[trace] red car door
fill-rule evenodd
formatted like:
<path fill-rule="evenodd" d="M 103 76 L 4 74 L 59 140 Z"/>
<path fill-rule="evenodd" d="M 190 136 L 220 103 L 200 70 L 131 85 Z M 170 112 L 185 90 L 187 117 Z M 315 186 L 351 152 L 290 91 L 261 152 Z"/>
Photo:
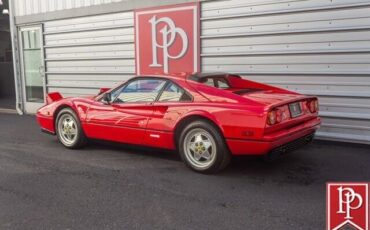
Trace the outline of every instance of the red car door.
<path fill-rule="evenodd" d="M 116 105 L 114 104 L 110 105 L 106 105 L 101 102 L 95 102 L 89 109 L 85 126 L 86 135 L 91 138 L 109 140 L 133 144 L 141 144 L 142 142 L 149 116 L 153 113 L 152 104 L 139 104 Z"/>
<path fill-rule="evenodd" d="M 153 113 L 150 118 L 147 125 L 147 131 L 144 137 L 144 144 L 150 146 L 162 148 L 175 149 L 174 142 L 173 130 L 179 118 L 189 110 L 192 103 L 193 98 L 182 88 L 173 82 L 170 81 L 164 88 L 159 96 L 157 101 L 153 103 Z"/>
<path fill-rule="evenodd" d="M 116 141 L 124 143 L 135 144 L 142 144 L 149 118 L 153 115 L 153 103 L 166 82 L 166 80 L 160 79 L 139 77 L 130 81 L 121 87 L 112 91 L 112 101 L 108 103 L 101 101 L 97 101 L 91 105 L 87 113 L 87 117 L 84 129 L 88 137 L 92 138 Z"/>

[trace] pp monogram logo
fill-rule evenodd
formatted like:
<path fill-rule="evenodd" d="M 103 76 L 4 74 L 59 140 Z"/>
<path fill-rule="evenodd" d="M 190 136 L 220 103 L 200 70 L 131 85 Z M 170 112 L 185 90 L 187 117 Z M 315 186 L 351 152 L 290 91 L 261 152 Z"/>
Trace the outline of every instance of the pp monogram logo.
<path fill-rule="evenodd" d="M 199 22 L 198 3 L 193 3 L 195 2 L 141 10 L 135 10 L 135 46 L 136 74 L 165 74 L 181 72 L 199 72 L 199 37 L 198 24 Z"/>
<path fill-rule="evenodd" d="M 351 209 L 355 210 L 360 208 L 361 207 L 363 203 L 363 199 L 361 195 L 355 192 L 354 189 L 346 187 L 347 188 L 343 188 L 343 185 L 336 189 L 338 190 L 339 194 L 339 209 L 336 213 L 345 214 L 345 219 L 354 219 L 351 215 Z"/>
<path fill-rule="evenodd" d="M 368 183 L 327 183 L 327 230 L 343 230 L 347 229 L 360 230 L 369 230 L 369 214 L 368 210 L 369 208 L 369 204 Z"/>
<path fill-rule="evenodd" d="M 152 41 L 152 63 L 149 65 L 152 67 L 163 67 L 165 73 L 169 73 L 168 63 L 170 59 L 177 59 L 183 57 L 188 47 L 188 38 L 184 30 L 180 28 L 176 27 L 175 22 L 168 17 L 164 17 L 157 19 L 157 16 L 155 15 L 148 21 L 151 23 Z M 175 40 L 178 36 L 182 41 L 182 48 L 180 52 L 176 55 L 172 56 L 169 52 L 169 48 L 173 45 Z M 161 21 L 167 24 L 159 31 L 162 35 L 162 44 L 158 44 L 157 39 L 157 26 Z M 158 63 L 158 57 L 157 52 L 158 48 L 163 49 L 163 65 Z"/>

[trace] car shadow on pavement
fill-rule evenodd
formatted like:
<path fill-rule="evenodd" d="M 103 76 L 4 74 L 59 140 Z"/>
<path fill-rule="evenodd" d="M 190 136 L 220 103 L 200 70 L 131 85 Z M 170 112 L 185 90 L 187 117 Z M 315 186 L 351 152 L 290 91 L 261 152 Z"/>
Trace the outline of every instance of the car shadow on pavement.
<path fill-rule="evenodd" d="M 313 183 L 316 179 L 313 177 L 314 171 L 314 165 L 302 157 L 305 154 L 299 151 L 294 152 L 270 162 L 265 161 L 263 157 L 259 156 L 243 156 L 233 157 L 233 158 L 229 166 L 225 169 L 217 174 L 217 176 L 226 177 L 230 177 L 246 175 L 249 178 L 255 178 L 256 183 L 263 183 L 266 177 L 274 178 L 275 176 L 278 181 L 285 182 L 296 183 L 306 185 Z M 129 154 L 133 157 L 138 156 L 143 157 L 148 157 L 161 160 L 162 159 L 181 162 L 181 159 L 178 152 L 160 149 L 148 148 L 140 146 L 117 143 L 98 140 L 92 140 L 89 145 L 85 148 L 87 151 L 96 150 L 119 152 L 122 154 Z M 184 165 L 179 167 L 186 167 Z"/>
<path fill-rule="evenodd" d="M 105 150 L 118 151 L 122 153 L 123 154 L 129 154 L 141 156 L 152 157 L 160 159 L 163 159 L 177 161 L 181 161 L 180 157 L 177 153 L 173 151 L 155 148 L 151 148 L 143 146 L 125 144 L 121 143 L 107 141 L 97 140 L 89 140 L 89 144 L 85 147 L 88 151 L 93 149 L 98 150 Z"/>
<path fill-rule="evenodd" d="M 266 162 L 262 158 L 254 157 L 234 157 L 231 165 L 221 175 L 233 177 L 236 176 L 248 175 L 248 179 L 255 178 L 256 183 L 262 183 L 267 180 L 271 182 L 275 182 L 279 184 L 286 184 L 286 183 L 306 186 L 313 184 L 317 184 L 321 185 L 331 181 L 370 181 L 370 168 L 368 167 L 370 160 L 370 147 L 367 145 L 342 143 L 317 140 L 305 147 L 289 153 L 274 161 L 270 162 Z"/>
<path fill-rule="evenodd" d="M 268 182 L 280 184 L 292 184 L 306 186 L 313 184 L 323 184 L 330 181 L 352 180 L 357 181 L 362 179 L 366 179 L 366 175 L 370 175 L 366 173 L 370 171 L 364 162 L 369 161 L 368 146 L 354 145 L 350 147 L 338 145 L 337 143 L 326 143 L 314 142 L 314 143 L 287 154 L 271 162 L 265 161 L 263 157 L 249 156 L 241 156 L 233 157 L 231 163 L 227 168 L 215 175 L 220 178 L 235 178 L 233 177 L 245 178 L 249 183 L 261 184 Z M 97 151 L 97 153 L 106 151 L 123 156 L 125 154 L 135 159 L 149 158 L 156 161 L 166 160 L 167 161 L 181 162 L 180 156 L 174 151 L 169 151 L 161 149 L 148 148 L 140 146 L 123 144 L 97 140 L 92 140 L 90 144 L 81 151 Z M 172 169 L 179 169 L 180 170 L 185 169 L 185 165 L 181 164 L 168 165 Z M 343 170 L 344 166 L 349 170 Z M 347 153 L 350 148 L 351 154 Z M 180 169 L 177 167 L 184 167 Z"/>

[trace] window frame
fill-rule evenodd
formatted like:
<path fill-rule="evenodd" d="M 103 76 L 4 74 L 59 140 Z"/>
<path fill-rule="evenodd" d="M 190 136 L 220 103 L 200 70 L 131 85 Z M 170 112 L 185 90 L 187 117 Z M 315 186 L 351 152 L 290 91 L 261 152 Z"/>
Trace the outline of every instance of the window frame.
<path fill-rule="evenodd" d="M 121 93 L 117 94 L 118 95 L 114 98 L 112 98 L 111 103 L 114 104 L 148 104 L 156 102 L 156 101 L 164 88 L 167 84 L 167 79 L 155 77 L 136 77 L 134 78 L 129 80 L 119 87 L 115 89 L 110 92 L 112 95 L 112 93 L 120 90 L 121 92 Z M 139 81 L 142 80 L 160 80 L 164 82 L 163 86 L 161 88 L 153 101 L 144 101 L 126 102 L 117 102 L 116 100 L 119 96 L 126 87 L 131 83 L 135 81 Z"/>
<path fill-rule="evenodd" d="M 193 98 L 192 94 L 188 93 L 188 91 L 183 88 L 173 81 L 169 79 L 167 79 L 167 83 L 164 86 L 160 92 L 160 93 L 156 99 L 155 103 L 192 103 L 194 100 L 194 96 Z M 171 83 L 177 87 L 183 90 L 184 92 L 190 99 L 189 101 L 159 101 L 159 100 L 167 86 Z"/>

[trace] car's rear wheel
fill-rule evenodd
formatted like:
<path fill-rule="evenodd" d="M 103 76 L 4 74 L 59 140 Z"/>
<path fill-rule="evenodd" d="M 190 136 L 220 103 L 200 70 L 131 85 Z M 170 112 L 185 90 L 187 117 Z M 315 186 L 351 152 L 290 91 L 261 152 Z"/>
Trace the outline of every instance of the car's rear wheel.
<path fill-rule="evenodd" d="M 224 139 L 217 128 L 209 122 L 201 120 L 199 121 L 195 121 L 187 125 L 182 131 L 178 141 L 178 146 L 181 157 L 184 162 L 188 167 L 197 172 L 204 173 L 215 173 L 221 170 L 227 166 L 230 161 L 231 156 L 227 147 Z"/>
<path fill-rule="evenodd" d="M 57 136 L 59 140 L 65 147 L 73 149 L 79 148 L 83 147 L 86 143 L 86 137 L 82 129 L 80 122 L 78 118 L 72 109 L 68 108 L 64 108 L 66 109 L 63 109 L 58 113 L 56 121 L 56 126 L 55 124 Z"/>

